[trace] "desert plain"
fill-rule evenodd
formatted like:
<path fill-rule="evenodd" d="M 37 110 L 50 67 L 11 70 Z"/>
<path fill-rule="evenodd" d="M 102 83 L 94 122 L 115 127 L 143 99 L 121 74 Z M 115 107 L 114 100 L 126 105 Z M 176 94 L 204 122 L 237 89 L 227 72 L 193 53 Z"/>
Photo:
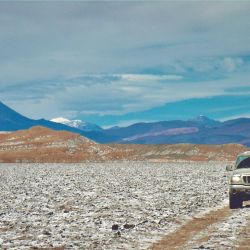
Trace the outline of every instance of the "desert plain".
<path fill-rule="evenodd" d="M 26 164 L 0 164 L 0 241 L 1 249 L 234 249 L 246 246 L 245 240 L 250 236 L 246 226 L 249 220 L 250 212 L 246 205 L 243 209 L 229 211 L 227 201 L 227 174 L 225 170 L 226 164 L 221 162 L 162 163 L 155 163 L 141 161 L 63 164 L 38 164 L 34 163 Z M 198 222 L 199 226 L 193 226 Z"/>

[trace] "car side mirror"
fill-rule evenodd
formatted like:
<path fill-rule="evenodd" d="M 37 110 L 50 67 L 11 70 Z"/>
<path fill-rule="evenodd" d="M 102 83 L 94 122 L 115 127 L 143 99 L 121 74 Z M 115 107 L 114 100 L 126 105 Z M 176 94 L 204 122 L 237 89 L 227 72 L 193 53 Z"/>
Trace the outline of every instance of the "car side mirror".
<path fill-rule="evenodd" d="M 226 166 L 226 171 L 232 171 L 233 170 L 233 166 L 229 165 Z"/>

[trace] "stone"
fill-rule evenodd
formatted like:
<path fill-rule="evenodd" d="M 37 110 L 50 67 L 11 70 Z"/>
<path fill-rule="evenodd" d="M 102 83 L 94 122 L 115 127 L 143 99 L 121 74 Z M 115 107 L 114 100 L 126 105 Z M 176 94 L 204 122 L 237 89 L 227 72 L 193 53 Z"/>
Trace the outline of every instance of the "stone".
<path fill-rule="evenodd" d="M 135 227 L 135 225 L 131 224 L 124 224 L 123 227 L 125 229 L 131 229 Z"/>
<path fill-rule="evenodd" d="M 49 231 L 45 230 L 43 232 L 44 235 L 50 236 L 51 234 Z"/>
<path fill-rule="evenodd" d="M 119 225 L 118 224 L 114 224 L 113 226 L 112 224 L 112 231 L 116 231 L 119 230 Z"/>

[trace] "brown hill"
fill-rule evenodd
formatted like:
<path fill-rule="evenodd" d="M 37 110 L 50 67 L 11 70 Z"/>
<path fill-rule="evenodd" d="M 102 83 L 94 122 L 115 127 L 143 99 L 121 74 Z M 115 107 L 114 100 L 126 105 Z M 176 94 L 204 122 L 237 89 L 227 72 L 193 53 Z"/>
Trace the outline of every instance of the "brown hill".
<path fill-rule="evenodd" d="M 131 155 L 128 150 L 112 148 L 106 145 L 98 144 L 78 134 L 71 133 L 66 131 L 56 131 L 43 127 L 37 126 L 30 129 L 4 134 L 0 134 L 0 162 L 73 162 L 96 161 L 131 159 Z"/>
<path fill-rule="evenodd" d="M 97 161 L 130 160 L 147 160 L 156 162 L 197 161 L 233 161 L 238 153 L 248 150 L 246 147 L 238 144 L 212 145 L 179 144 L 171 145 L 124 145 L 114 144 L 106 145 L 96 143 L 80 135 L 65 131 L 56 131 L 38 126 L 27 130 L 22 130 L 10 133 L 0 133 L 0 162 L 6 162 L 10 163 L 21 162 L 45 162 L 50 163 L 57 162 L 78 163 L 76 162 Z"/>
<path fill-rule="evenodd" d="M 117 149 L 122 150 L 128 150 L 132 151 L 135 155 L 139 156 L 144 159 L 155 162 L 168 162 L 191 161 L 234 161 L 237 155 L 242 152 L 250 150 L 248 148 L 239 144 L 210 145 L 188 144 L 171 144 L 149 145 L 128 145 L 122 144 L 118 145 L 112 144 L 110 146 Z"/>

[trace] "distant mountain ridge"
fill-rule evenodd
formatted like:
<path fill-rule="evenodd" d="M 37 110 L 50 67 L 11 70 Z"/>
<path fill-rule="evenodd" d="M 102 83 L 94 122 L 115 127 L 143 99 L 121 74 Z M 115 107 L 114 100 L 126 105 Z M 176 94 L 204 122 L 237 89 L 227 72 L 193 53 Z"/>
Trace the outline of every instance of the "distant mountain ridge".
<path fill-rule="evenodd" d="M 110 142 L 105 139 L 107 138 L 114 138 L 111 142 L 126 144 L 176 144 L 180 143 L 203 144 L 224 144 L 235 143 L 250 146 L 250 118 L 239 118 L 222 122 L 214 120 L 204 116 L 199 116 L 185 121 L 181 120 L 163 121 L 148 123 L 138 123 L 125 127 L 116 127 L 105 130 L 106 137 L 102 142 Z"/>
<path fill-rule="evenodd" d="M 194 122 L 195 122 L 200 125 L 202 125 L 206 127 L 211 127 L 215 126 L 220 125 L 221 122 L 216 120 L 211 119 L 203 115 L 200 115 L 191 119 L 189 119 L 189 121 Z"/>
<path fill-rule="evenodd" d="M 30 128 L 34 126 L 43 126 L 51 129 L 68 131 L 80 134 L 99 143 L 141 144 L 174 144 L 181 143 L 204 144 L 222 144 L 235 143 L 250 146 L 250 118 L 240 118 L 222 122 L 214 120 L 204 116 L 199 116 L 185 121 L 181 120 L 163 121 L 148 123 L 138 123 L 125 127 L 115 127 L 107 129 L 101 129 L 89 128 L 85 130 L 83 128 L 79 129 L 81 122 L 68 120 L 70 126 L 64 124 L 43 119 L 36 120 L 30 119 L 18 113 L 1 102 L 0 103 L 0 131 L 13 131 Z"/>

